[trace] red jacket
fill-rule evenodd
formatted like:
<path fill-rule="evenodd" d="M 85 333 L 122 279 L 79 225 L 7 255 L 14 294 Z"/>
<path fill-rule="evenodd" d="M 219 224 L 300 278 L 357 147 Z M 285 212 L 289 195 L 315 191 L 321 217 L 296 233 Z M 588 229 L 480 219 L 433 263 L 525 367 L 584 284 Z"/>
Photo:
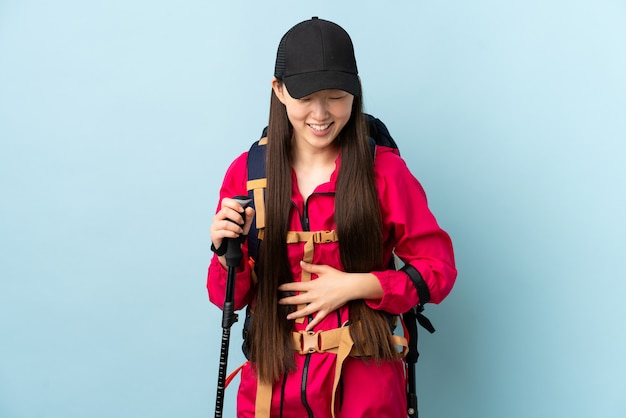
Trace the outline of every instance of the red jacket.
<path fill-rule="evenodd" d="M 405 263 L 409 263 L 418 270 L 429 288 L 432 303 L 440 303 L 452 289 L 456 276 L 452 245 L 448 234 L 440 228 L 428 207 L 424 190 L 395 150 L 378 145 L 376 149 L 374 171 L 383 223 L 384 258 L 386 262 L 391 260 L 393 251 Z M 385 362 L 376 366 L 351 357 L 343 367 L 341 395 L 336 403 L 337 417 L 375 416 L 380 417 L 406 417 L 406 412 L 403 370 L 399 362 Z M 286 377 L 285 382 L 276 382 L 273 393 L 272 416 L 292 417 L 306 417 L 308 409 L 317 417 L 331 417 L 330 396 L 334 373 L 334 353 L 315 353 L 311 355 L 296 355 L 298 370 Z M 299 192 L 295 173 L 292 173 L 292 210 L 289 229 L 293 231 L 320 231 L 336 229 L 333 212 L 337 177 L 340 161 L 339 157 L 329 182 L 318 186 L 305 203 Z M 419 303 L 418 293 L 408 275 L 402 271 L 386 270 L 372 272 L 379 280 L 385 295 L 379 300 L 365 301 L 372 308 L 394 314 L 402 314 Z M 239 156 L 227 170 L 220 193 L 220 199 L 237 195 L 247 195 L 247 152 Z M 253 366 L 244 368 L 238 399 L 238 416 L 253 416 L 256 381 Z M 215 256 L 210 263 L 207 284 L 210 300 L 219 307 L 223 307 L 227 273 Z M 236 277 L 235 310 L 241 309 L 253 300 L 250 265 L 243 263 Z M 312 262 L 342 269 L 337 242 L 316 244 Z M 303 258 L 304 243 L 287 245 L 294 281 L 299 281 L 301 276 L 300 262 Z M 329 315 L 317 326 L 316 330 L 334 329 L 349 319 L 348 309 L 344 306 L 333 315 Z M 306 324 L 294 324 L 294 330 L 303 330 Z M 247 259 L 247 246 L 243 244 L 244 261 Z M 308 229 L 303 228 L 303 222 L 308 223 Z"/>

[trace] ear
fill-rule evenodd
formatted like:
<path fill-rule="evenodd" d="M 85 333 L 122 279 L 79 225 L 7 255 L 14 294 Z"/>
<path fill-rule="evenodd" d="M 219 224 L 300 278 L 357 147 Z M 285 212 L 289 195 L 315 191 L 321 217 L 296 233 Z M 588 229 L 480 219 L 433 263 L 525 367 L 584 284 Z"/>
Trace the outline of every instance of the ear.
<path fill-rule="evenodd" d="M 284 83 L 283 83 L 276 78 L 274 77 L 271 82 L 273 91 L 279 100 L 282 104 L 285 104 L 285 92 Z"/>

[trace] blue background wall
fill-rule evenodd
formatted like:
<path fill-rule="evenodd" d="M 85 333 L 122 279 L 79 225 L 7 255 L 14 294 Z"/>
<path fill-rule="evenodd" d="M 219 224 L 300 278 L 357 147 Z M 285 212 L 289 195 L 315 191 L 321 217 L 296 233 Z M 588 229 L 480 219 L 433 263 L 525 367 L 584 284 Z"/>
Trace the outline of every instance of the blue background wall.
<path fill-rule="evenodd" d="M 1 1 L 0 8 L 0 417 L 204 417 L 213 415 L 219 351 L 221 312 L 208 302 L 204 286 L 209 256 L 209 228 L 224 168 L 258 136 L 266 121 L 274 54 L 281 35 L 294 24 L 315 14 L 342 24 L 353 36 L 364 86 L 366 109 L 386 122 L 399 143 L 405 159 L 426 188 L 432 208 L 454 239 L 460 272 L 456 288 L 443 304 L 427 308 L 439 332 L 420 338 L 422 357 L 418 367 L 422 417 L 626 417 L 625 246 L 626 32 L 626 2 L 617 0 L 473 1 L 315 2 L 315 6 L 297 2 L 121 1 Z M 229 368 L 241 364 L 239 323 L 234 326 Z M 225 416 L 234 416 L 235 386 L 228 389 Z"/>

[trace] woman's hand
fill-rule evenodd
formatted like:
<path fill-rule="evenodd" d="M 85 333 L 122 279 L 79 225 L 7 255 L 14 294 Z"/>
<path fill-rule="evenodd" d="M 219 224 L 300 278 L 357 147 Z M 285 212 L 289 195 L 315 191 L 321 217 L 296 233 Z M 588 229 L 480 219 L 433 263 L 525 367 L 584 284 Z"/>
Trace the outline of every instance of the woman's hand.
<path fill-rule="evenodd" d="M 242 234 L 247 235 L 250 229 L 254 214 L 254 209 L 250 207 L 245 209 L 245 224 L 242 214 L 244 210 L 240 203 L 233 199 L 229 198 L 224 198 L 221 203 L 221 208 L 215 215 L 210 230 L 210 234 L 211 240 L 215 248 L 220 248 L 225 238 L 236 238 Z M 220 256 L 220 261 L 222 265 L 226 265 L 224 257 Z"/>
<path fill-rule="evenodd" d="M 307 325 L 306 330 L 311 330 L 324 318 L 330 313 L 338 309 L 351 300 L 360 299 L 380 299 L 383 295 L 383 290 L 375 275 L 368 273 L 349 273 L 343 272 L 327 265 L 316 265 L 301 261 L 301 266 L 303 270 L 317 276 L 316 279 L 306 282 L 292 282 L 281 285 L 277 290 L 298 292 L 298 295 L 285 297 L 279 300 L 280 305 L 299 305 L 306 304 L 305 307 L 288 315 L 287 319 L 292 320 L 314 314 L 315 318 Z"/>

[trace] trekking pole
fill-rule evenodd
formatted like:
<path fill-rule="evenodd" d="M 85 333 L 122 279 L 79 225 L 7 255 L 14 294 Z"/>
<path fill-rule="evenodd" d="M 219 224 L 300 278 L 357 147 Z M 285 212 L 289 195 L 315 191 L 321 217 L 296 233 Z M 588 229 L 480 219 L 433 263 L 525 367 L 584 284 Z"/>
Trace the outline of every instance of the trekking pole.
<path fill-rule="evenodd" d="M 404 321 L 409 335 L 409 352 L 406 357 L 407 369 L 407 412 L 409 418 L 418 418 L 418 401 L 416 387 L 416 365 L 419 354 L 417 348 L 417 340 L 418 336 L 417 331 L 416 309 L 415 307 L 403 314 Z"/>
<path fill-rule="evenodd" d="M 409 337 L 409 352 L 406 357 L 407 369 L 407 411 L 409 418 L 419 418 L 418 404 L 418 400 L 416 388 L 416 365 L 419 356 L 419 352 L 417 348 L 418 338 L 418 334 L 417 323 L 431 333 L 435 333 L 435 329 L 429 319 L 422 314 L 424 310 L 423 304 L 419 304 L 403 314 L 403 318 L 406 326 Z"/>
<path fill-rule="evenodd" d="M 234 295 L 236 275 L 236 270 L 241 261 L 243 255 L 241 250 L 242 236 L 235 238 L 230 238 L 226 239 L 227 249 L 225 255 L 228 273 L 222 319 L 222 338 L 218 377 L 216 402 L 215 413 L 215 418 L 221 418 L 223 409 L 224 395 L 228 356 L 230 337 L 230 328 L 238 319 L 237 314 L 234 313 Z M 234 199 L 245 209 L 252 202 L 247 196 L 235 196 Z M 245 220 L 245 212 L 243 215 Z"/>

